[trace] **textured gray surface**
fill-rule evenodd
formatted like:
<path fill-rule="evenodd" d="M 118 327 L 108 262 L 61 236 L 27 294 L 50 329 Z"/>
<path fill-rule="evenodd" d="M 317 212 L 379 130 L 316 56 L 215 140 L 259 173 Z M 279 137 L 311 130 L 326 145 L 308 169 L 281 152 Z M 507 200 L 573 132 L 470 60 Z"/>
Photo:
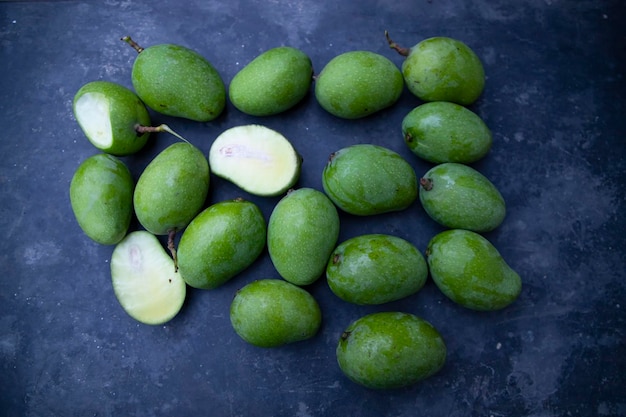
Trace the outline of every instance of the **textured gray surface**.
<path fill-rule="evenodd" d="M 419 0 L 342 2 L 332 1 L 108 1 L 0 2 L 0 231 L 0 413 L 4 416 L 174 416 L 201 415 L 224 416 L 616 416 L 626 415 L 624 325 L 626 262 L 624 258 L 626 143 L 624 8 L 621 1 L 570 0 L 488 1 Z M 227 310 L 235 290 L 253 279 L 277 276 L 267 255 L 222 288 L 211 291 L 190 290 L 182 313 L 167 325 L 154 327 L 138 324 L 122 311 L 111 289 L 108 261 L 113 247 L 98 246 L 83 235 L 73 218 L 68 197 L 69 181 L 79 162 L 96 152 L 81 133 L 70 109 L 74 93 L 86 82 L 103 79 L 129 86 L 134 52 L 118 39 L 128 34 L 145 46 L 164 42 L 181 44 L 199 51 L 216 66 L 227 83 L 243 65 L 265 49 L 284 44 L 297 47 L 309 54 L 318 72 L 335 54 L 360 48 L 381 53 L 400 65 L 402 59 L 387 47 L 383 33 L 387 28 L 396 42 L 409 46 L 428 36 L 445 35 L 466 41 L 483 59 L 488 77 L 484 96 L 472 107 L 494 131 L 494 149 L 475 166 L 499 187 L 509 206 L 504 225 L 487 236 L 523 278 L 524 288 L 519 300 L 504 311 L 486 314 L 467 311 L 446 300 L 430 281 L 416 296 L 375 308 L 349 305 L 333 296 L 323 279 L 309 288 L 321 305 L 325 324 L 314 340 L 268 351 L 245 344 L 231 329 Z M 425 317 L 440 330 L 448 346 L 448 362 L 440 374 L 404 390 L 375 392 L 358 387 L 340 374 L 333 352 L 341 331 L 358 316 L 377 310 L 403 310 Z M 410 160 L 419 175 L 430 167 L 409 153 L 400 136 L 400 121 L 419 101 L 406 92 L 394 108 L 360 121 L 339 120 L 323 112 L 312 95 L 287 114 L 261 119 L 245 116 L 229 105 L 224 115 L 214 122 L 200 124 L 153 115 L 154 124 L 165 122 L 207 153 L 212 140 L 227 127 L 260 122 L 288 136 L 305 159 L 300 185 L 321 189 L 321 172 L 330 152 L 354 143 L 377 143 L 397 151 Z M 341 239 L 368 232 L 392 233 L 408 239 L 423 251 L 429 239 L 439 230 L 417 203 L 404 212 L 370 218 L 342 217 Z M 277 200 L 252 197 L 226 182 L 212 177 L 211 202 L 242 196 L 258 203 L 267 217 Z M 135 175 L 174 138 L 160 134 L 139 156 L 125 159 Z"/>

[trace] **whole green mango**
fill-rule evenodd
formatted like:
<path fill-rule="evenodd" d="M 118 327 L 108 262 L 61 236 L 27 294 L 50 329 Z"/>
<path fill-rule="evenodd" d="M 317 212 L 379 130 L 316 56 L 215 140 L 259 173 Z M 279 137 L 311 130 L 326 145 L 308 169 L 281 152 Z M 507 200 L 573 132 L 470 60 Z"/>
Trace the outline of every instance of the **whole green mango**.
<path fill-rule="evenodd" d="M 428 274 L 426 262 L 423 256 L 414 245 L 404 239 L 394 236 L 382 234 L 368 234 L 354 237 L 347 240 L 338 245 L 331 255 L 326 270 L 327 281 L 330 288 L 335 295 L 344 300 L 352 303 L 364 305 L 376 305 L 398 300 L 418 292 L 425 284 Z"/>
<path fill-rule="evenodd" d="M 70 199 L 72 210 L 79 225 L 86 235 L 97 243 L 108 245 L 116 244 L 124 238 L 128 230 L 133 212 L 132 199 L 133 195 L 134 181 L 128 168 L 120 159 L 108 154 L 97 154 L 88 158 L 81 163 L 73 175 L 70 185 Z"/>
<path fill-rule="evenodd" d="M 218 117 L 225 107 L 226 97 L 226 91 L 222 78 L 210 62 L 194 50 L 176 44 L 164 44 L 154 45 L 144 49 L 132 41 L 129 37 L 122 38 L 133 46 L 139 53 L 133 65 L 131 76 L 132 84 L 137 94 L 143 102 L 155 111 L 170 116 L 179 117 L 201 122 L 209 121 Z"/>
<path fill-rule="evenodd" d="M 121 85 L 106 81 L 93 81 L 82 86 L 77 92 L 73 100 L 73 112 L 79 125 L 89 141 L 97 148 L 107 153 L 118 156 L 122 156 L 135 153 L 144 147 L 149 137 L 147 132 L 142 133 L 138 132 L 138 127 L 149 126 L 151 122 L 148 112 L 144 104 L 134 92 Z"/>
<path fill-rule="evenodd" d="M 309 90 L 313 79 L 313 68 L 310 58 L 301 50 L 291 47 L 284 46 L 270 49 L 259 55 L 238 72 L 231 81 L 229 88 L 229 99 L 235 107 L 246 114 L 257 116 L 265 116 L 274 115 L 285 111 L 293 107 L 305 97 Z"/>
<path fill-rule="evenodd" d="M 465 229 L 477 232 L 485 232 L 493 230 L 503 222 L 506 214 L 506 207 L 504 199 L 493 183 L 478 171 L 464 164 L 452 163 L 444 163 L 431 168 L 420 180 L 419 198 L 424 209 L 431 218 L 442 225 L 451 228 Z"/>
<path fill-rule="evenodd" d="M 330 60 L 315 79 L 315 95 L 318 102 L 324 109 L 335 116 L 347 119 L 355 119 L 364 117 L 389 107 L 396 103 L 402 93 L 404 85 L 403 77 L 397 66 L 384 56 L 368 51 L 351 51 L 339 55 Z"/>
<path fill-rule="evenodd" d="M 217 288 L 251 265 L 259 256 L 265 247 L 266 237 L 266 224 L 262 213 L 256 204 L 242 199 L 224 201 L 211 205 L 196 216 L 183 233 L 178 245 L 177 252 L 179 272 L 188 285 L 196 288 L 207 289 Z"/>
<path fill-rule="evenodd" d="M 209 167 L 207 159 L 199 149 L 186 142 L 179 142 L 169 146 L 158 154 L 147 166 L 138 179 L 133 198 L 134 208 L 137 217 L 141 225 L 148 231 L 156 235 L 163 235 L 181 230 L 186 227 L 202 208 L 205 202 L 209 186 Z"/>
<path fill-rule="evenodd" d="M 408 89 L 416 96 L 424 101 L 446 101 L 464 105 L 472 104 L 482 93 L 485 83 L 485 77 L 484 68 L 480 59 L 472 49 L 460 40 L 441 36 L 424 39 L 411 48 L 405 48 L 401 47 L 391 40 L 388 34 L 386 34 L 390 46 L 406 58 L 402 65 L 402 73 Z"/>
<path fill-rule="evenodd" d="M 350 324 L 342 334 L 336 349 L 336 356 L 340 368 L 349 379 L 368 388 L 379 389 L 401 388 L 412 385 L 437 373 L 445 364 L 447 352 L 445 342 L 437 329 L 428 322 L 412 314 L 400 312 L 378 312 L 361 317 Z"/>
<path fill-rule="evenodd" d="M 318 331 L 321 325 L 321 310 L 315 298 L 308 292 L 302 288 L 283 280 L 277 279 L 262 279 L 251 282 L 236 292 L 230 308 L 230 320 L 234 330 L 245 341 L 255 346 L 267 348 L 276 347 L 312 338 Z"/>
<path fill-rule="evenodd" d="M 322 181 L 324 190 L 329 197 L 339 208 L 348 213 L 356 215 L 371 215 L 403 210 L 416 200 L 418 193 L 417 178 L 414 170 L 403 157 L 391 150 L 378 145 L 366 144 L 359 144 L 346 147 L 335 152 L 331 155 L 323 171 Z"/>
<path fill-rule="evenodd" d="M 286 280 L 297 285 L 308 285 L 314 282 L 323 274 L 330 255 L 334 248 L 338 238 L 340 225 L 339 217 L 336 207 L 324 193 L 311 188 L 302 188 L 290 191 L 277 204 L 272 212 L 268 222 L 267 239 L 268 251 L 272 262 L 278 273 Z"/>
<path fill-rule="evenodd" d="M 416 107 L 405 116 L 402 122 L 402 131 L 405 142 L 414 154 L 427 161 L 435 163 L 453 162 L 462 163 L 472 163 L 484 157 L 491 150 L 492 140 L 492 135 L 490 130 L 479 116 L 463 106 L 449 102 L 429 102 Z"/>
<path fill-rule="evenodd" d="M 454 229 L 442 232 L 433 237 L 427 247 L 426 255 L 430 273 L 437 287 L 451 300 L 469 309 L 485 311 L 499 310 L 509 305 L 518 298 L 521 291 L 521 278 L 505 261 L 496 248 L 485 238 L 477 233 L 460 229 Z"/>

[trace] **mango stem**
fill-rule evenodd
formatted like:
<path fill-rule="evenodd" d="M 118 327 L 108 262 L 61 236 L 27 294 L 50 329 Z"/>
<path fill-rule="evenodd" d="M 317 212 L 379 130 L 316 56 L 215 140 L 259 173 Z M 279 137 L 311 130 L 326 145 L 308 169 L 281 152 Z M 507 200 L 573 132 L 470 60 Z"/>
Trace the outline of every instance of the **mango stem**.
<path fill-rule="evenodd" d="M 145 49 L 139 45 L 133 40 L 132 40 L 130 36 L 125 36 L 121 38 L 121 40 L 126 42 L 127 43 L 137 51 L 137 53 L 140 53 Z"/>
<path fill-rule="evenodd" d="M 173 259 L 175 268 L 175 272 L 178 272 L 177 253 L 174 242 L 175 238 L 177 232 L 176 229 L 173 229 L 169 231 L 168 236 L 168 243 L 167 247 L 171 254 Z"/>
<path fill-rule="evenodd" d="M 407 57 L 410 53 L 411 49 L 409 48 L 402 47 L 397 44 L 393 42 L 389 35 L 388 31 L 385 31 L 385 36 L 390 47 L 391 48 L 395 50 L 401 55 Z"/>
<path fill-rule="evenodd" d="M 433 186 L 433 183 L 431 179 L 425 178 L 420 178 L 419 182 L 425 191 L 429 191 L 432 190 Z"/>
<path fill-rule="evenodd" d="M 148 126 L 136 125 L 135 128 L 136 131 L 141 134 L 146 133 L 154 133 L 165 132 L 169 133 L 187 143 L 190 144 L 185 138 L 178 134 L 167 125 L 166 124 L 162 124 L 158 126 Z"/>

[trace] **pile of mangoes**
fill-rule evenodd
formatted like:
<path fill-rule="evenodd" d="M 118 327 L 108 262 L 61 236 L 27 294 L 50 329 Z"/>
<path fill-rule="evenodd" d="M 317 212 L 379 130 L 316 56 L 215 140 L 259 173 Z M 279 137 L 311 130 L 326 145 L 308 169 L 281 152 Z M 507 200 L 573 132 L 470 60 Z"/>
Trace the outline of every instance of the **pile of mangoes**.
<path fill-rule="evenodd" d="M 88 140 L 101 152 L 84 160 L 77 169 L 70 184 L 70 200 L 77 222 L 88 237 L 103 245 L 115 245 L 110 263 L 113 289 L 122 307 L 133 318 L 148 325 L 169 322 L 182 308 L 188 287 L 211 290 L 229 281 L 254 263 L 266 248 L 279 278 L 255 280 L 235 293 L 229 312 L 233 329 L 244 341 L 259 347 L 274 347 L 314 337 L 321 326 L 322 310 L 306 287 L 324 276 L 332 292 L 342 301 L 363 305 L 380 305 L 418 293 L 430 275 L 439 289 L 451 300 L 469 309 L 492 311 L 509 306 L 521 292 L 521 280 L 482 233 L 493 230 L 503 222 L 506 212 L 505 200 L 490 180 L 468 165 L 486 156 L 492 145 L 492 134 L 481 118 L 467 108 L 481 95 L 486 80 L 481 60 L 465 43 L 446 37 L 427 38 L 411 48 L 401 48 L 386 35 L 389 46 L 406 57 L 401 69 L 382 55 L 367 51 L 352 51 L 336 56 L 316 75 L 309 57 L 298 49 L 284 46 L 267 50 L 241 69 L 226 87 L 218 71 L 201 54 L 179 45 L 163 44 L 143 48 L 129 37 L 121 38 L 139 52 L 132 69 L 133 91 L 110 81 L 91 81 L 79 89 L 73 100 L 74 116 Z M 201 123 L 214 120 L 224 111 L 227 98 L 242 113 L 257 116 L 272 116 L 292 108 L 306 96 L 313 86 L 318 105 L 339 119 L 367 118 L 397 102 L 405 86 L 423 102 L 404 117 L 401 128 L 407 146 L 415 155 L 436 165 L 419 178 L 404 157 L 382 146 L 360 143 L 334 151 L 321 174 L 323 190 L 297 186 L 303 159 L 290 141 L 278 132 L 258 124 L 230 127 L 213 141 L 208 156 L 166 125 L 152 126 L 148 110 Z M 446 361 L 446 346 L 440 333 L 428 322 L 404 311 L 367 314 L 348 325 L 337 343 L 336 356 L 340 368 L 351 380 L 373 389 L 408 386 L 438 372 Z M 338 243 L 341 212 L 363 217 L 404 210 L 418 199 L 429 217 L 448 229 L 432 237 L 424 254 L 408 241 L 389 234 L 363 234 Z M 206 204 L 211 174 L 227 179 L 253 196 L 281 196 L 267 221 L 256 203 L 239 198 Z M 140 152 L 153 132 L 169 132 L 178 138 L 147 165 L 135 183 L 122 157 Z M 128 230 L 134 215 L 144 230 Z M 157 236 L 168 236 L 166 249 Z"/>

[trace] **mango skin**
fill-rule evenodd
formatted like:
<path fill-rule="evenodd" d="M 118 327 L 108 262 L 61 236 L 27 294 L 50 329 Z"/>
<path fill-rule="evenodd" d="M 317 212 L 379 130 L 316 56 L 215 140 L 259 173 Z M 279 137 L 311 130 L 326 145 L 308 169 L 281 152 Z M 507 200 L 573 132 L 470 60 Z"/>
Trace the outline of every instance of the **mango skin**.
<path fill-rule="evenodd" d="M 226 97 L 226 90 L 222 79 L 217 70 L 200 54 L 192 50 L 179 45 L 167 44 L 161 44 L 148 47 L 140 52 L 133 65 L 131 77 L 132 84 L 137 94 L 143 102 L 155 111 L 166 115 L 184 118 L 200 122 L 206 122 L 216 119 L 222 112 L 225 107 Z"/>
<path fill-rule="evenodd" d="M 368 51 L 350 51 L 337 56 L 330 60 L 315 79 L 315 95 L 320 106 L 333 115 L 341 118 L 350 119 L 362 118 L 389 107 L 396 103 L 404 89 L 404 82 L 402 74 L 397 66 L 384 56 Z"/>
<path fill-rule="evenodd" d="M 464 105 L 472 104 L 482 93 L 485 83 L 485 77 L 484 68 L 480 59 L 471 48 L 461 41 L 446 37 L 433 37 L 424 40 L 412 47 L 409 54 L 402 65 L 402 73 L 408 88 L 414 95 L 424 101 L 446 101 Z"/>
<path fill-rule="evenodd" d="M 343 333 L 336 348 L 336 356 L 340 368 L 347 377 L 354 382 L 372 389 L 395 389 L 415 384 L 437 373 L 445 365 L 447 353 L 445 342 L 437 329 L 428 322 L 412 314 L 400 312 L 378 312 L 361 317 L 350 324 Z"/>
<path fill-rule="evenodd" d="M 433 237 L 428 245 L 426 253 L 431 277 L 439 289 L 450 299 L 456 303 L 470 309 L 481 311 L 491 311 L 503 309 L 515 301 L 518 297 L 522 288 L 521 278 L 506 262 L 497 250 L 488 240 L 478 233 L 459 229 L 454 229 L 442 232 Z"/>
<path fill-rule="evenodd" d="M 488 232 L 499 226 L 503 221 L 506 215 L 506 205 L 502 196 L 493 183 L 478 171 L 464 164 L 452 163 L 443 163 L 432 168 L 420 179 L 419 198 L 424 209 L 431 218 L 443 226 L 453 229 L 465 229 L 477 232 Z"/>
<path fill-rule="evenodd" d="M 404 239 L 394 236 L 382 234 L 368 234 L 354 237 L 339 244 L 330 257 L 326 271 L 328 285 L 334 294 L 345 301 L 362 305 L 377 305 L 401 299 L 416 293 L 423 287 L 428 276 L 427 264 L 424 257 L 414 245 Z"/>
<path fill-rule="evenodd" d="M 491 148 L 493 141 L 491 131 L 479 116 L 463 106 L 449 102 L 429 102 L 416 107 L 405 116 L 402 122 L 402 131 L 405 142 L 413 153 L 424 160 L 435 163 L 455 162 L 468 164 L 477 161 L 485 156 Z"/>
<path fill-rule="evenodd" d="M 336 207 L 324 193 L 311 188 L 303 188 L 292 190 L 278 202 L 269 218 L 267 234 L 268 251 L 272 262 L 278 273 L 287 281 L 297 285 L 307 285 L 311 284 L 324 274 L 329 257 L 335 246 L 339 235 L 340 221 Z"/>
<path fill-rule="evenodd" d="M 91 156 L 82 162 L 74 173 L 70 185 L 70 199 L 72 210 L 79 225 L 85 234 L 95 242 L 105 245 L 117 244 L 125 237 L 129 227 L 133 211 L 132 199 L 134 186 L 134 181 L 128 168 L 121 160 L 114 156 L 102 153 Z"/>
<path fill-rule="evenodd" d="M 233 328 L 238 335 L 247 342 L 258 347 L 271 348 L 312 338 L 318 331 L 321 325 L 322 316 L 318 303 L 310 293 L 303 289 L 286 281 L 277 279 L 262 279 L 251 282 L 236 292 L 230 308 L 230 318 Z"/>
<path fill-rule="evenodd" d="M 310 58 L 303 52 L 298 49 L 286 46 L 270 49 L 259 55 L 249 63 L 234 76 L 229 86 L 229 99 L 236 108 L 244 113 L 255 116 L 265 116 L 274 115 L 285 111 L 293 107 L 304 98 L 309 91 L 312 83 L 313 69 Z"/>
<path fill-rule="evenodd" d="M 338 150 L 331 155 L 323 171 L 322 182 L 324 191 L 337 206 L 344 211 L 351 214 L 365 216 L 403 210 L 413 203 L 417 198 L 418 193 L 417 178 L 414 170 L 403 157 L 391 150 L 377 145 L 367 144 L 357 144 Z"/>
<path fill-rule="evenodd" d="M 179 142 L 171 145 L 159 153 L 147 166 L 138 179 L 133 198 L 134 210 L 141 225 L 148 231 L 156 235 L 162 235 L 181 230 L 186 227 L 202 208 L 205 202 L 209 187 L 209 167 L 207 159 L 199 149 L 187 142 Z"/>
<path fill-rule="evenodd" d="M 187 284 L 194 288 L 207 289 L 213 289 L 222 285 L 252 264 L 259 256 L 265 247 L 266 237 L 266 223 L 262 213 L 256 204 L 240 199 L 236 199 L 215 203 L 198 214 L 184 231 L 178 245 L 177 252 L 179 272 Z"/>
<path fill-rule="evenodd" d="M 107 101 L 113 139 L 113 145 L 104 148 L 87 135 L 88 140 L 97 148 L 107 153 L 117 156 L 124 156 L 136 153 L 144 147 L 150 135 L 149 133 L 138 134 L 135 126 L 150 126 L 151 122 L 149 114 L 144 104 L 134 92 L 121 85 L 106 81 L 93 81 L 82 86 L 77 92 L 73 100 L 73 111 L 81 129 L 85 130 L 77 116 L 77 102 L 86 95 L 96 95 Z"/>

